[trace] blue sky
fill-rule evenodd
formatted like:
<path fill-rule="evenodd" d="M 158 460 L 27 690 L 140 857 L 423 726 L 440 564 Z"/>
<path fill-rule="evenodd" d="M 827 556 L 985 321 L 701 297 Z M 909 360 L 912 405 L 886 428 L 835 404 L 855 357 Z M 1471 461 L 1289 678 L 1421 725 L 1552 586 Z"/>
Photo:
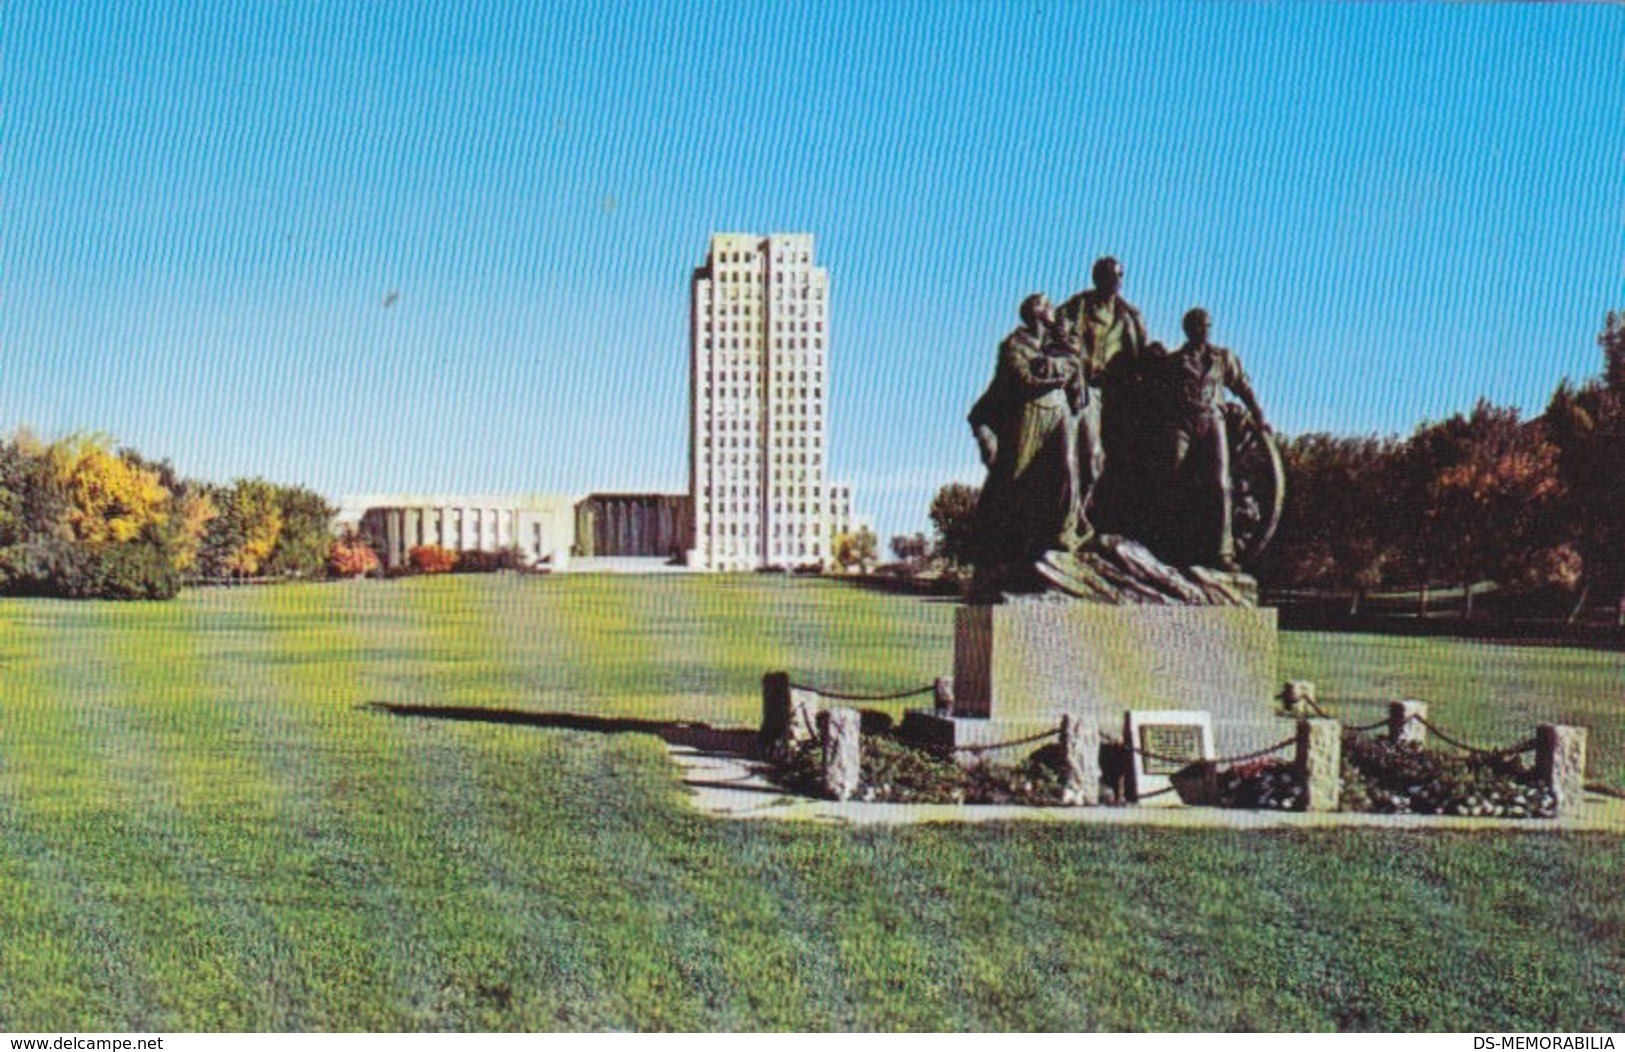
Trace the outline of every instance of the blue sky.
<path fill-rule="evenodd" d="M 1206 6 L 988 2 L 529 4 L 71 4 L 13 0 L 0 14 L 0 429 L 99 430 L 208 479 L 258 474 L 331 493 L 390 490 L 571 491 L 687 488 L 687 284 L 713 230 L 812 231 L 831 278 L 831 464 L 885 536 L 926 526 L 924 508 L 941 481 L 980 478 L 964 418 L 1027 291 L 1064 296 L 1084 286 L 1094 257 L 1115 253 L 1155 338 L 1177 343 L 1179 315 L 1198 302 L 1214 313 L 1215 339 L 1239 352 L 1274 423 L 1284 431 L 1399 432 L 1469 407 L 1480 395 L 1538 413 L 1558 380 L 1599 371 L 1595 335 L 1608 308 L 1625 307 L 1625 11 L 1613 6 Z"/>

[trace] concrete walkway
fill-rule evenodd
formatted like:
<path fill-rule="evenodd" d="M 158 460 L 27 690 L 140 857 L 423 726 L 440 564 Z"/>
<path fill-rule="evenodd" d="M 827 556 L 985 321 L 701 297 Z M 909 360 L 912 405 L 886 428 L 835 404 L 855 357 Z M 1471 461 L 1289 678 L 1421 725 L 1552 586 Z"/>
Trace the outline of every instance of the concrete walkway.
<path fill-rule="evenodd" d="M 773 819 L 861 825 L 1014 821 L 1225 829 L 1360 828 L 1541 832 L 1603 831 L 1625 834 L 1625 800 L 1588 792 L 1579 815 L 1557 819 L 1498 819 L 1445 816 L 1350 813 L 1312 813 L 1148 806 L 1096 807 L 1039 807 L 1012 805 L 913 804 L 838 802 L 790 795 L 766 779 L 764 765 L 758 760 L 698 743 L 669 743 L 668 747 L 697 810 L 713 816 L 735 819 Z"/>

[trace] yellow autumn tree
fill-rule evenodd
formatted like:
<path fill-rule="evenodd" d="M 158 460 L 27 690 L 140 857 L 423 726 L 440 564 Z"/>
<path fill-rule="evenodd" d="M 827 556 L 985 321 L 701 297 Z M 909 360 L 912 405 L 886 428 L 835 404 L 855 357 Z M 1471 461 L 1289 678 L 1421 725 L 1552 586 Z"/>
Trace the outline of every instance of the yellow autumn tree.
<path fill-rule="evenodd" d="M 207 493 L 192 487 L 177 501 L 175 534 L 170 554 L 171 563 L 177 571 L 187 572 L 196 566 L 205 533 L 210 522 L 217 518 L 221 512 Z"/>
<path fill-rule="evenodd" d="M 67 519 L 76 540 L 92 550 L 136 540 L 148 526 L 164 526 L 171 512 L 171 495 L 156 472 L 132 464 L 112 451 L 104 436 L 76 435 L 52 444 L 48 451 L 52 470 L 68 498 Z"/>

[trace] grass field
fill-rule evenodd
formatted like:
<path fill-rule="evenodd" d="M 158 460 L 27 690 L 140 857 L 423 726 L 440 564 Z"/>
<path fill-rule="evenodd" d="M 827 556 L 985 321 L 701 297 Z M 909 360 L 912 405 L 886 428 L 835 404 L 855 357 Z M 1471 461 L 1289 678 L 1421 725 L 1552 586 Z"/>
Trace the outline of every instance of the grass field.
<path fill-rule="evenodd" d="M 820 582 L 756 578 L 455 578 L 189 592 L 169 605 L 0 601 L 0 1031 L 585 1028 L 1561 1029 L 1625 1027 L 1625 842 L 1614 836 L 1541 833 L 1436 834 L 1340 830 L 1254 834 L 1013 824 L 872 830 L 723 821 L 691 812 L 660 740 L 592 716 L 754 725 L 762 672 L 778 667 L 830 689 L 883 690 L 922 685 L 951 666 L 951 606 Z M 1285 633 L 1281 676 L 1317 680 L 1324 703 L 1363 723 L 1396 695 L 1428 699 L 1438 721 L 1471 740 L 1504 745 L 1550 717 L 1592 726 L 1592 779 L 1622 785 L 1625 744 L 1620 653 L 1411 639 Z M 391 716 L 374 702 L 577 716 L 574 727 Z"/>

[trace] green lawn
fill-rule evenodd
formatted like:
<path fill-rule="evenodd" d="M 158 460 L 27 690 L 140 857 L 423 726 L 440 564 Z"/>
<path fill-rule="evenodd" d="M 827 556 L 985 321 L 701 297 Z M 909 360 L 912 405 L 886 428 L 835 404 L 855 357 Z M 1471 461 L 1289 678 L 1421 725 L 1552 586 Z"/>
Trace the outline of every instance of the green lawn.
<path fill-rule="evenodd" d="M 710 819 L 690 812 L 661 741 L 647 733 L 391 716 L 369 702 L 754 725 L 762 672 L 777 667 L 825 687 L 876 691 L 922 685 L 951 666 L 951 606 L 820 582 L 757 578 L 460 578 L 191 592 L 158 606 L 0 600 L 0 1030 L 756 1028 L 1557 1029 L 1625 1027 L 1625 841 L 1605 835 L 1288 832 L 1263 834 L 1024 825 L 859 830 Z M 1282 676 L 1317 680 L 1324 704 L 1366 722 L 1389 696 L 1423 697 L 1446 727 L 1489 745 L 1521 738 L 1538 718 L 1571 719 L 1593 727 L 1592 778 L 1622 785 L 1625 737 L 1619 653 L 1374 637 L 1283 635 Z"/>

